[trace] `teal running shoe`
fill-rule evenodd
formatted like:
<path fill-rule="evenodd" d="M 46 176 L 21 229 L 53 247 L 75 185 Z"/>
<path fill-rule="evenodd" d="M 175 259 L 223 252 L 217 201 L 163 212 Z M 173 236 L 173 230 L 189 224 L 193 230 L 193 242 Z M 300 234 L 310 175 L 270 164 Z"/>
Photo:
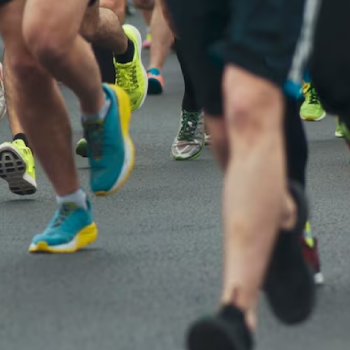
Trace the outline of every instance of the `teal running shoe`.
<path fill-rule="evenodd" d="M 94 242 L 98 235 L 97 226 L 93 220 L 92 213 L 91 204 L 89 200 L 87 200 L 87 210 L 83 208 L 77 207 L 75 203 L 64 203 L 59 207 L 54 216 L 43 233 L 39 234 L 34 237 L 28 251 L 33 253 L 37 252 L 58 253 L 72 253 Z"/>
<path fill-rule="evenodd" d="M 106 116 L 103 120 L 98 120 L 83 122 L 84 134 L 88 147 L 88 156 L 90 167 L 90 183 L 92 191 L 97 195 L 102 196 L 111 194 L 118 190 L 127 180 L 133 168 L 135 159 L 134 145 L 129 133 L 129 127 L 131 120 L 131 114 L 130 101 L 126 92 L 116 85 L 108 85 L 104 84 L 103 86 L 106 96 L 111 102 L 110 108 Z"/>

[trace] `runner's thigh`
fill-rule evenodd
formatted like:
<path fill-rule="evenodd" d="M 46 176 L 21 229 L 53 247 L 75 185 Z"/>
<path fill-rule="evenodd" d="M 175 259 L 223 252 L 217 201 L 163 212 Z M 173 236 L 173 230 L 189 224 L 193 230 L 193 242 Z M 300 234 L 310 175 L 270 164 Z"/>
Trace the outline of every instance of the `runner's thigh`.
<path fill-rule="evenodd" d="M 85 12 L 90 0 L 61 0 L 57 1 L 49 0 L 27 0 L 24 14 L 23 31 L 29 30 L 41 36 L 47 35 L 48 38 L 56 39 L 71 39 L 75 37 L 79 31 Z"/>

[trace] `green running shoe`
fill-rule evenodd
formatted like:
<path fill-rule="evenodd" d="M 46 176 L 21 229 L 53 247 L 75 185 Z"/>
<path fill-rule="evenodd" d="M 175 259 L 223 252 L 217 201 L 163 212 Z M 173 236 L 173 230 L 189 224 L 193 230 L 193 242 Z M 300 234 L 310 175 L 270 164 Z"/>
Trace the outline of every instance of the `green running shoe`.
<path fill-rule="evenodd" d="M 88 157 L 88 153 L 87 142 L 85 138 L 81 138 L 77 143 L 75 153 L 76 151 L 76 154 L 81 156 L 82 157 L 86 158 Z"/>
<path fill-rule="evenodd" d="M 344 128 L 341 123 L 339 119 L 339 117 L 337 117 L 336 121 L 336 125 L 335 136 L 338 138 L 343 138 L 344 136 Z"/>
<path fill-rule="evenodd" d="M 312 85 L 313 84 L 304 84 L 304 89 L 303 89 L 305 96 L 305 100 L 302 105 L 300 109 L 300 117 L 305 121 L 319 121 L 326 117 L 326 113 L 321 104 L 320 100 L 316 91 Z"/>

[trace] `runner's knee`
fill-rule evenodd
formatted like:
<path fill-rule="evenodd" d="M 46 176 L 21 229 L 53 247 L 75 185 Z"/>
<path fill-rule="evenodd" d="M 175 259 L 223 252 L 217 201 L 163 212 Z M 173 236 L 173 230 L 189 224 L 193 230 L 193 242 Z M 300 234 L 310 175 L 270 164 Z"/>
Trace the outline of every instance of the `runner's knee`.
<path fill-rule="evenodd" d="M 48 26 L 43 27 L 39 21 L 37 22 L 32 21 L 31 23 L 23 23 L 23 30 L 24 40 L 28 49 L 42 63 L 47 63 L 56 62 L 64 59 L 67 53 L 71 48 L 76 36 L 71 33 Z"/>
<path fill-rule="evenodd" d="M 238 82 L 234 85 L 230 84 L 231 80 L 224 82 L 224 91 L 226 90 L 224 99 L 226 107 L 225 110 L 225 118 L 228 126 L 229 134 L 233 132 L 239 136 L 248 137 L 262 136 L 264 134 L 270 134 L 277 131 L 278 132 L 282 130 L 283 120 L 283 95 L 279 91 L 277 87 L 272 89 L 264 85 L 257 87 L 252 84 L 249 90 L 249 83 Z"/>
<path fill-rule="evenodd" d="M 28 51 L 25 47 L 19 47 L 15 50 L 12 50 L 11 47 L 7 47 L 7 51 L 6 55 L 12 59 L 6 59 L 6 72 L 11 72 L 11 74 L 6 74 L 6 79 L 15 79 L 22 82 L 24 84 L 28 84 L 35 85 L 38 80 L 38 76 L 40 75 L 38 71 L 38 64 L 32 55 Z"/>

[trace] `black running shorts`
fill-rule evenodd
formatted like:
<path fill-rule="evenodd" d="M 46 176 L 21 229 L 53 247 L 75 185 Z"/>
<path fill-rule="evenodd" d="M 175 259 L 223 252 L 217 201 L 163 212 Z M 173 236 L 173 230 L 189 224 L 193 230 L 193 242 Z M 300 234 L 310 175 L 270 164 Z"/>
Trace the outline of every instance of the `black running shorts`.
<path fill-rule="evenodd" d="M 4 5 L 9 2 L 13 0 L 0 0 L 0 6 Z"/>
<path fill-rule="evenodd" d="M 311 39 L 308 35 L 301 35 L 303 28 L 310 24 L 310 18 L 314 19 L 315 15 L 303 17 L 307 7 L 306 3 L 310 0 L 164 0 L 168 8 L 176 34 L 184 46 L 184 53 L 196 91 L 198 102 L 203 105 L 208 115 L 222 115 L 222 107 L 221 84 L 223 68 L 226 63 L 233 63 L 252 73 L 271 81 L 279 86 L 295 93 L 299 88 L 305 61 L 308 56 L 308 47 Z"/>
<path fill-rule="evenodd" d="M 0 0 L 0 6 L 5 4 L 13 0 Z M 88 6 L 92 6 L 97 0 L 90 0 Z"/>
<path fill-rule="evenodd" d="M 350 24 L 349 18 L 350 8 L 350 0 L 323 0 L 320 10 L 316 30 L 313 53 L 310 64 L 311 76 L 323 106 L 327 111 L 333 114 L 338 115 L 345 121 L 348 127 L 350 127 L 350 42 L 349 38 Z"/>

